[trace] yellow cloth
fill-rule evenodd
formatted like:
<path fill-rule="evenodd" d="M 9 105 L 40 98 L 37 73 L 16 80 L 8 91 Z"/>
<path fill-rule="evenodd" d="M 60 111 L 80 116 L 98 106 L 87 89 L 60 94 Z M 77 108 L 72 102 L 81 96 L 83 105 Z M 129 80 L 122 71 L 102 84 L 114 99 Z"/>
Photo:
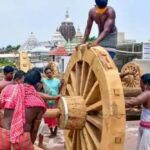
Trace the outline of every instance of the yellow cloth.
<path fill-rule="evenodd" d="M 96 7 L 96 13 L 100 14 L 104 14 L 106 12 L 107 8 L 108 7 L 102 8 Z"/>

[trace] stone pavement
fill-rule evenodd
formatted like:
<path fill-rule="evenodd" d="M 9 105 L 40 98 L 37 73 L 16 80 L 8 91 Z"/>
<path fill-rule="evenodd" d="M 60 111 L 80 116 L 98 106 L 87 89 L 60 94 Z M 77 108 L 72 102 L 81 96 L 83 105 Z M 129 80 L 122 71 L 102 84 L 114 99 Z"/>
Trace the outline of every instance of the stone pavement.
<path fill-rule="evenodd" d="M 43 142 L 44 146 L 44 150 L 65 150 L 64 145 L 64 140 L 63 131 L 62 130 L 58 130 L 57 136 L 52 138 L 48 137 L 51 135 L 49 134 L 45 135 L 44 138 L 44 144 Z M 38 144 L 38 137 L 35 143 L 36 147 Z M 38 150 L 37 148 L 36 150 Z"/>
<path fill-rule="evenodd" d="M 124 150 L 137 150 L 138 136 L 139 121 L 128 121 L 126 124 L 126 134 L 125 139 Z"/>
<path fill-rule="evenodd" d="M 125 139 L 124 150 L 138 150 L 136 149 L 137 145 L 138 135 L 138 131 L 139 121 L 128 121 L 126 124 L 126 135 Z M 64 145 L 63 131 L 61 130 L 59 130 L 57 136 L 54 138 L 48 138 L 49 134 L 45 135 L 44 140 L 44 142 L 45 150 L 65 150 Z M 37 145 L 38 141 L 38 139 L 37 139 L 35 144 Z M 49 133 L 49 131 L 47 128 L 47 133 Z M 36 150 L 38 150 L 37 148 Z"/>

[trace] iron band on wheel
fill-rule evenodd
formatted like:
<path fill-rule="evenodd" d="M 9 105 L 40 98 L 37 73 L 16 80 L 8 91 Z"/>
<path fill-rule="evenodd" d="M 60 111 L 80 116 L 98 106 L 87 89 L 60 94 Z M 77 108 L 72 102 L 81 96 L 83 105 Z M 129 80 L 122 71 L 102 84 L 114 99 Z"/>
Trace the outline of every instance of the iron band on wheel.
<path fill-rule="evenodd" d="M 67 125 L 68 119 L 68 109 L 66 101 L 64 97 L 62 97 L 62 101 L 64 105 L 64 109 L 65 115 L 64 113 L 65 117 L 64 115 L 65 123 L 65 127 Z"/>

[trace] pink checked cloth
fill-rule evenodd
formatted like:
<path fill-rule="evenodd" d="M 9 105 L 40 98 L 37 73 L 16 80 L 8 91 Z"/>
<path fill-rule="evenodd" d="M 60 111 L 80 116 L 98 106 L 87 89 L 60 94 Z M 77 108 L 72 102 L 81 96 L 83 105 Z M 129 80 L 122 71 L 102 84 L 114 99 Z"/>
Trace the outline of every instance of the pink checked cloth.
<path fill-rule="evenodd" d="M 0 104 L 3 109 L 14 109 L 13 117 L 12 120 L 10 130 L 10 141 L 13 143 L 18 143 L 19 141 L 19 137 L 24 133 L 24 129 L 23 129 L 25 122 L 26 124 L 25 115 L 25 108 L 28 107 L 41 107 L 46 108 L 45 104 L 41 97 L 38 94 L 33 86 L 26 84 L 17 84 L 13 85 L 9 85 L 2 90 L 0 97 Z"/>

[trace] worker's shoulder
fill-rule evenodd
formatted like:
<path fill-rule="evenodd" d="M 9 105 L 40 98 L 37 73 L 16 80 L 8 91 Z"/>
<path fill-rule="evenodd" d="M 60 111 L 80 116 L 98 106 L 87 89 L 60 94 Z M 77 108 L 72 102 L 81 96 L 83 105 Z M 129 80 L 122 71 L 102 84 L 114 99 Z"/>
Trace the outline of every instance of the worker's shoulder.
<path fill-rule="evenodd" d="M 89 15 L 93 15 L 91 14 L 95 13 L 95 7 L 92 7 L 89 11 Z"/>
<path fill-rule="evenodd" d="M 110 6 L 107 7 L 107 12 L 113 14 L 111 13 L 115 14 L 115 12 L 114 8 L 113 8 Z"/>

